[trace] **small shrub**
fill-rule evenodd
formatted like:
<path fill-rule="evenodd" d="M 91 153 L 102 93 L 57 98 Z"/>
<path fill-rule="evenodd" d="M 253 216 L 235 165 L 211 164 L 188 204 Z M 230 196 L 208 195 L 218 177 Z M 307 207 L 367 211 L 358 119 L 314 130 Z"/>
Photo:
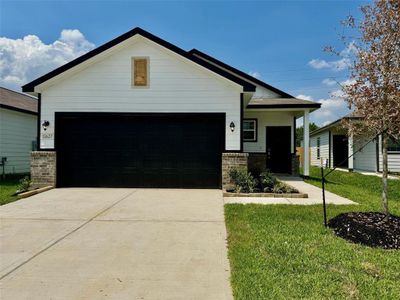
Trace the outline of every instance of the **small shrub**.
<path fill-rule="evenodd" d="M 272 175 L 272 174 L 268 169 L 260 174 L 260 181 L 261 187 L 264 192 L 271 192 L 276 184 L 277 182 L 277 181 L 276 177 Z"/>
<path fill-rule="evenodd" d="M 246 193 L 250 193 L 255 191 L 257 184 L 257 180 L 250 174 L 252 173 L 248 173 L 243 169 L 233 168 L 229 170 L 229 175 L 231 179 L 235 185 L 235 192 L 239 193 L 241 192 Z"/>
<path fill-rule="evenodd" d="M 273 189 L 274 194 L 275 193 L 298 193 L 298 190 L 278 180 Z"/>
<path fill-rule="evenodd" d="M 20 193 L 28 191 L 31 185 L 31 181 L 29 177 L 27 176 L 26 176 L 20 180 L 18 185 L 17 188 L 17 193 Z"/>

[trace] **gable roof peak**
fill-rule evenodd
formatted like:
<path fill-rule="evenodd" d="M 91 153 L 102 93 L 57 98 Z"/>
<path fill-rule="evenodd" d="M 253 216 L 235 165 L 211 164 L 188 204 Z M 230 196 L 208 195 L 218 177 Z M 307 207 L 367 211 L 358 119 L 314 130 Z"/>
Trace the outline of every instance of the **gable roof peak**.
<path fill-rule="evenodd" d="M 162 39 L 139 27 L 136 27 L 131 30 L 98 47 L 67 63 L 32 81 L 22 86 L 22 92 L 34 92 L 35 87 L 86 61 L 91 58 L 105 51 L 130 38 L 138 34 L 160 45 L 209 70 L 243 87 L 243 92 L 254 92 L 256 88 L 254 84 L 243 79 L 236 75 L 226 71 L 200 58 L 195 56 L 184 50 Z"/>

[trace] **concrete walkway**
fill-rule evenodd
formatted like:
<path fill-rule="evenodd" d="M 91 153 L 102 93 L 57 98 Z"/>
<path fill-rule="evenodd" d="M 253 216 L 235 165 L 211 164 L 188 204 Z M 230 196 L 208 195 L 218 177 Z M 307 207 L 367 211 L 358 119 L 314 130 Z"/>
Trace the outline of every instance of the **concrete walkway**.
<path fill-rule="evenodd" d="M 1 299 L 75 299 L 232 299 L 229 277 L 229 267 L 226 248 L 226 234 L 223 211 L 223 198 L 220 190 L 122 189 L 72 189 L 56 189 L 0 207 L 1 220 L 0 257 Z"/>
<path fill-rule="evenodd" d="M 300 191 L 300 192 L 308 194 L 308 198 L 279 198 L 257 197 L 224 197 L 224 204 L 231 203 L 252 204 L 250 203 L 259 204 L 278 204 L 301 205 L 307 205 L 322 204 L 322 189 L 310 184 L 304 182 L 302 178 L 298 177 L 279 177 L 280 180 L 294 187 Z M 327 191 L 325 191 L 326 199 L 326 204 L 345 205 L 358 204 L 348 199 Z"/>

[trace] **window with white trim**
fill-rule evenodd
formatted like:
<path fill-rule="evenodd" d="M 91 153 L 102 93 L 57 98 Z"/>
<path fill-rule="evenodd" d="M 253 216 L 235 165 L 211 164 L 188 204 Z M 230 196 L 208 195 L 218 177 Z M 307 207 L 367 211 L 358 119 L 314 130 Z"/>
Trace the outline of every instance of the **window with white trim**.
<path fill-rule="evenodd" d="M 244 119 L 243 122 L 243 141 L 248 142 L 256 142 L 257 140 L 257 119 Z"/>

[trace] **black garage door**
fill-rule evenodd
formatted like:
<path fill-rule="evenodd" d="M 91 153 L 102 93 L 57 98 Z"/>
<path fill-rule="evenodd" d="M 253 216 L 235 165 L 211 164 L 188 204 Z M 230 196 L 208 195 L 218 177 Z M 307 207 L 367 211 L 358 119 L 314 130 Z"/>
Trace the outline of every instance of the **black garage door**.
<path fill-rule="evenodd" d="M 225 146 L 225 114 L 130 114 L 86 113 L 56 113 L 55 131 L 57 158 L 57 186 L 64 187 L 68 186 L 95 187 L 164 187 L 187 188 L 221 188 L 221 154 Z"/>

